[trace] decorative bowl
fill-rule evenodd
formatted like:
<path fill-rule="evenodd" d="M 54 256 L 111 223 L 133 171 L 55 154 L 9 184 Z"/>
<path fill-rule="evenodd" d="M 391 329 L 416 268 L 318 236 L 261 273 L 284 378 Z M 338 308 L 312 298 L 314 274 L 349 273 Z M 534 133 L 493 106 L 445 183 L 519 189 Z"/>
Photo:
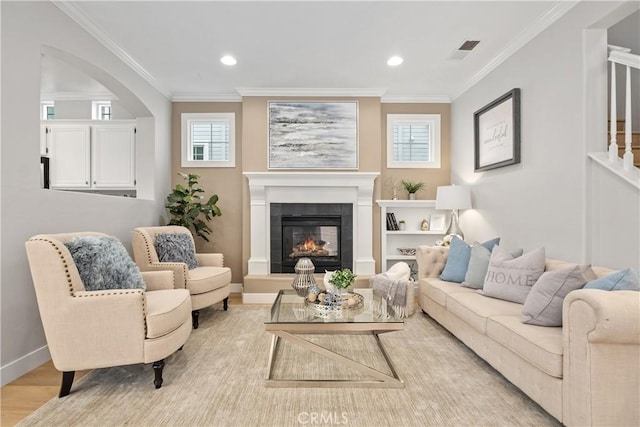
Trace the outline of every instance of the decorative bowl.
<path fill-rule="evenodd" d="M 401 255 L 411 256 L 415 255 L 416 251 L 416 248 L 397 248 Z"/>

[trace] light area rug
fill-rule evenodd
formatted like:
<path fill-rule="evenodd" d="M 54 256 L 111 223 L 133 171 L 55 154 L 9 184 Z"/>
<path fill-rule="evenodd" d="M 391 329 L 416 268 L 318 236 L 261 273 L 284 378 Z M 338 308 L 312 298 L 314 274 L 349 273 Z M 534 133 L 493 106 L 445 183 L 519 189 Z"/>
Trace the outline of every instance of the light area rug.
<path fill-rule="evenodd" d="M 163 387 L 155 391 L 153 385 L 153 373 L 150 365 L 137 365 L 95 370 L 73 384 L 70 396 L 60 399 L 54 398 L 21 422 L 20 426 L 295 426 L 302 425 L 403 426 L 560 426 L 558 422 L 432 319 L 418 311 L 406 321 L 405 330 L 381 335 L 381 339 L 405 385 L 403 389 L 349 388 L 268 388 L 264 386 L 271 335 L 263 330 L 269 307 L 232 305 L 227 312 L 214 308 L 201 311 L 199 329 L 193 331 L 183 350 L 166 359 Z M 278 378 L 363 378 L 328 359 L 282 341 L 273 374 Z M 372 337 L 364 335 L 315 335 L 306 337 L 381 370 L 386 369 Z"/>

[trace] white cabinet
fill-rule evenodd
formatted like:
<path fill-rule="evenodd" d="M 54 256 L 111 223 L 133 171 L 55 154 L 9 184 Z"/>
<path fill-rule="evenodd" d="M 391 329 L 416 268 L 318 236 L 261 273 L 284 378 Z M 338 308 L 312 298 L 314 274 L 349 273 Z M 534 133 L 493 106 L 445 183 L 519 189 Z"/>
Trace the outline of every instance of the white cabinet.
<path fill-rule="evenodd" d="M 50 151 L 50 178 L 51 188 L 67 188 L 71 189 L 86 188 L 90 188 L 90 156 L 91 152 L 90 147 L 90 127 L 87 125 L 65 124 L 57 124 L 53 125 L 48 125 L 48 139 Z"/>
<path fill-rule="evenodd" d="M 135 126 L 127 124 L 106 124 L 102 125 L 95 125 L 91 127 L 92 147 L 91 165 L 92 175 L 92 187 L 97 188 L 133 188 L 135 184 Z"/>
<path fill-rule="evenodd" d="M 134 122 L 104 123 L 46 123 L 41 131 L 41 151 L 48 152 L 50 159 L 50 174 L 51 189 L 81 189 L 86 190 L 135 189 L 135 126 Z"/>
<path fill-rule="evenodd" d="M 431 245 L 444 237 L 445 230 L 429 230 L 425 231 L 421 229 L 423 220 L 431 221 L 431 216 L 435 214 L 441 215 L 442 211 L 435 211 L 435 200 L 376 200 L 381 209 L 381 268 L 383 272 L 400 260 L 411 264 L 412 270 L 416 269 L 415 262 L 415 255 L 402 255 L 397 248 L 416 248 L 422 245 Z M 405 221 L 405 230 L 400 231 L 388 230 L 386 218 L 388 213 L 393 213 L 398 223 L 401 219 Z"/>

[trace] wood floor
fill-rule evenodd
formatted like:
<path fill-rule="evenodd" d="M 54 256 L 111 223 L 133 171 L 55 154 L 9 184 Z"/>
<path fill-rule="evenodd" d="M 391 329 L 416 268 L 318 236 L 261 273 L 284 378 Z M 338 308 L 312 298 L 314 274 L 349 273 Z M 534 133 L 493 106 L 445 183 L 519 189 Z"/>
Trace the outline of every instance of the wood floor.
<path fill-rule="evenodd" d="M 0 415 L 0 426 L 4 427 L 15 425 L 58 394 L 60 387 L 62 374 L 54 368 L 53 363 L 50 361 L 1 388 L 0 389 L 0 398 L 1 404 Z M 242 293 L 232 293 L 229 298 L 229 304 L 242 304 Z M 76 372 L 75 381 L 79 379 L 91 371 L 81 371 Z"/>

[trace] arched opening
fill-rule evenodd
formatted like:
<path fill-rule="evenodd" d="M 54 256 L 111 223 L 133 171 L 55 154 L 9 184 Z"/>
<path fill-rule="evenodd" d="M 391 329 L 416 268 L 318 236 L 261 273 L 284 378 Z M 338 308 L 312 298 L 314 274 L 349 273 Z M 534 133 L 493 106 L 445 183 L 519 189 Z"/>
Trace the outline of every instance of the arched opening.
<path fill-rule="evenodd" d="M 41 50 L 41 142 L 40 146 L 41 162 L 41 183 L 43 188 L 94 193 L 95 194 L 153 199 L 151 168 L 153 162 L 154 142 L 154 117 L 141 100 L 130 90 L 104 70 L 77 56 L 49 46 L 43 46 Z"/>

